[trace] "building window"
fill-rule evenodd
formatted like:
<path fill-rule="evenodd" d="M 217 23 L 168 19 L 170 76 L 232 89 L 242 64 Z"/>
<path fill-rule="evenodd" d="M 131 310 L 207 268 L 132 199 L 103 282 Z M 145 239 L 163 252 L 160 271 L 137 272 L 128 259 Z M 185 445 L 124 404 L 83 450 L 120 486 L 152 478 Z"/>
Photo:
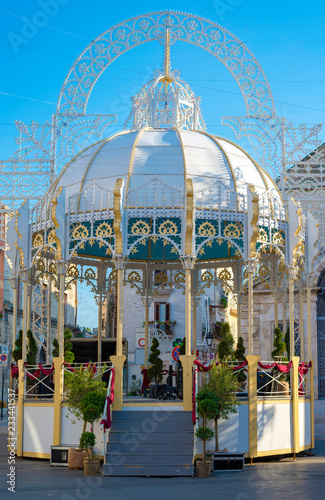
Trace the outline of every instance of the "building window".
<path fill-rule="evenodd" d="M 164 323 L 170 321 L 170 303 L 164 303 L 160 302 L 154 304 L 154 319 L 155 321 Z"/>

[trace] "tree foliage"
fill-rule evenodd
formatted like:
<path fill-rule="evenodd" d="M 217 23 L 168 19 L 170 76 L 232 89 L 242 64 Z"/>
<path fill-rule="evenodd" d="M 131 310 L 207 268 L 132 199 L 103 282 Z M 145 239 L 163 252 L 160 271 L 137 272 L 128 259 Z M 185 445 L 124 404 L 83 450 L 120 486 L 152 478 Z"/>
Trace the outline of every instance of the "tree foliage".
<path fill-rule="evenodd" d="M 237 413 L 237 404 L 235 395 L 238 383 L 234 372 L 227 366 L 220 364 L 218 365 L 213 365 L 206 383 L 202 386 L 204 390 L 214 393 L 218 403 L 214 418 L 217 419 L 223 418 L 224 419 L 228 419 L 230 413 Z"/>
<path fill-rule="evenodd" d="M 203 426 L 199 427 L 196 431 L 196 437 L 203 441 L 203 459 L 205 462 L 206 456 L 206 441 L 212 439 L 215 433 L 211 429 L 206 427 L 207 421 L 214 419 L 216 414 L 218 410 L 218 400 L 216 394 L 205 386 L 202 386 L 198 392 L 196 397 L 197 407 L 197 412 L 199 416 L 203 419 Z"/>
<path fill-rule="evenodd" d="M 72 334 L 69 329 L 65 329 L 64 332 L 64 358 L 66 362 L 70 364 L 74 361 L 75 357 L 73 352 L 72 351 L 73 345 L 70 341 L 72 337 Z M 59 344 L 57 339 L 53 339 L 53 344 L 54 350 L 53 348 L 52 353 L 53 357 L 58 357 L 59 355 Z"/>
<path fill-rule="evenodd" d="M 287 358 L 290 359 L 290 329 L 289 326 L 286 330 L 284 340 L 286 347 Z"/>
<path fill-rule="evenodd" d="M 218 346 L 218 352 L 219 360 L 225 362 L 230 360 L 233 359 L 234 354 L 233 347 L 234 343 L 234 339 L 231 333 L 231 328 L 229 323 L 226 322 L 221 324 L 221 340 Z"/>
<path fill-rule="evenodd" d="M 286 348 L 286 344 L 283 340 L 283 335 L 281 329 L 277 326 L 274 330 L 274 349 L 271 354 L 273 359 L 276 357 L 281 357 L 285 355 Z"/>
<path fill-rule="evenodd" d="M 38 351 L 38 346 L 34 336 L 31 330 L 28 330 L 27 333 L 27 365 L 36 365 L 37 361 Z M 13 359 L 17 362 L 18 360 L 22 359 L 22 343 L 23 331 L 19 330 L 18 338 L 16 339 L 15 344 L 16 348 L 13 350 L 12 355 Z"/>
<path fill-rule="evenodd" d="M 245 360 L 245 348 L 243 338 L 240 336 L 238 339 L 236 348 L 234 352 L 234 356 L 237 361 L 241 362 Z M 236 371 L 235 375 L 239 383 L 243 383 L 245 382 L 247 378 L 246 374 L 244 370 L 241 370 L 237 372 Z"/>
<path fill-rule="evenodd" d="M 79 448 L 82 449 L 86 449 L 87 451 L 89 461 L 93 460 L 93 447 L 95 446 L 96 442 L 96 438 L 94 433 L 92 432 L 86 431 L 81 434 L 81 435 L 79 443 Z M 91 454 L 90 456 L 89 449 L 91 449 Z"/>
<path fill-rule="evenodd" d="M 65 381 L 66 391 L 66 395 L 65 402 L 68 404 L 69 410 L 78 420 L 82 420 L 85 422 L 94 422 L 100 419 L 103 413 L 107 391 L 105 382 L 101 381 L 101 373 L 97 373 L 96 379 L 94 375 L 93 365 L 90 364 L 85 370 L 81 367 L 77 369 L 74 373 L 69 374 Z"/>
<path fill-rule="evenodd" d="M 154 337 L 153 338 L 151 348 L 151 352 L 148 359 L 150 366 L 147 373 L 150 381 L 154 381 L 155 385 L 161 383 L 163 377 L 161 373 L 163 366 L 163 362 L 160 357 L 160 350 L 158 349 L 159 345 L 159 341 Z"/>

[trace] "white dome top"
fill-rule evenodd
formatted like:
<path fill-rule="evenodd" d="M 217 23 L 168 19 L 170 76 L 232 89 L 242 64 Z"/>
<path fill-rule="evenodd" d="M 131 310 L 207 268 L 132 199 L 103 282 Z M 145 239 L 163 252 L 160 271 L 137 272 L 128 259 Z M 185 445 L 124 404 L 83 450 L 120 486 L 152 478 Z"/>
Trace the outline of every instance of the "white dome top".
<path fill-rule="evenodd" d="M 90 184 L 94 182 L 102 187 L 112 191 L 118 178 L 123 178 L 127 191 L 132 190 L 151 181 L 155 177 L 161 179 L 166 184 L 172 187 L 184 189 L 186 177 L 193 180 L 194 193 L 210 187 L 212 181 L 221 180 L 228 186 L 240 194 L 246 196 L 248 184 L 252 184 L 259 195 L 270 189 L 273 196 L 278 199 L 281 205 L 281 198 L 276 186 L 267 173 L 252 160 L 250 156 L 237 146 L 229 141 L 203 132 L 190 130 L 144 128 L 139 131 L 124 131 L 91 146 L 79 153 L 61 172 L 51 188 L 52 192 L 61 186 L 65 188 L 67 197 L 79 193 Z"/>

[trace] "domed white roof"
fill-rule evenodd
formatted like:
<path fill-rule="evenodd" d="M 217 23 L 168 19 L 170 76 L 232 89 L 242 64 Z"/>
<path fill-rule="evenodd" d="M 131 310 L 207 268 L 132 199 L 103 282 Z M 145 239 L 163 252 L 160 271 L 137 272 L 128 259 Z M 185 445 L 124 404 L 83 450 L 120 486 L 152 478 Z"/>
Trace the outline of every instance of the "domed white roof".
<path fill-rule="evenodd" d="M 65 188 L 66 197 L 79 193 L 93 182 L 111 191 L 113 190 L 118 178 L 123 178 L 127 191 L 135 189 L 157 177 L 169 186 L 184 189 L 186 177 L 193 180 L 194 193 L 210 188 L 213 181 L 222 180 L 225 184 L 238 193 L 246 196 L 248 184 L 252 184 L 259 195 L 270 189 L 273 196 L 280 200 L 280 196 L 276 186 L 267 173 L 260 167 L 239 147 L 227 140 L 213 136 L 201 131 L 174 129 L 162 129 L 144 128 L 138 131 L 124 131 L 91 146 L 79 153 L 61 172 L 51 188 L 52 192 L 61 186 Z"/>

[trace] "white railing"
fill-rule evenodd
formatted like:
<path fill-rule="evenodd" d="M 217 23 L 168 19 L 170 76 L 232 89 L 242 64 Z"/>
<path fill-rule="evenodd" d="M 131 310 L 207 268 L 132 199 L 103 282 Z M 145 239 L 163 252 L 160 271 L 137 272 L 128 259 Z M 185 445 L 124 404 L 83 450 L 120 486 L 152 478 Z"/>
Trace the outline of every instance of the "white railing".
<path fill-rule="evenodd" d="M 53 398 L 54 394 L 54 383 L 53 385 L 54 370 L 49 374 L 43 374 L 38 365 L 26 365 L 24 372 L 25 378 L 25 382 L 24 399 L 52 398 Z M 52 367 L 52 365 L 42 365 L 42 368 L 49 371 Z M 17 387 L 18 385 L 18 381 L 16 381 Z"/>
<path fill-rule="evenodd" d="M 265 380 L 261 386 L 257 388 L 257 396 L 264 398 L 291 398 L 290 373 L 291 369 L 288 374 L 281 372 L 274 367 L 267 369 L 268 368 L 263 368 L 259 365 L 257 373 L 264 374 Z M 259 361 L 263 365 L 270 365 L 274 364 L 274 361 Z M 281 361 L 281 365 L 288 365 L 290 361 Z"/>
<path fill-rule="evenodd" d="M 106 362 L 107 363 L 95 363 L 90 362 L 88 363 L 74 363 L 70 364 L 64 363 L 62 371 L 63 377 L 63 384 L 64 382 L 64 375 L 67 373 L 73 374 L 77 370 L 81 368 L 87 369 L 91 366 L 94 374 L 94 378 L 102 377 L 106 374 L 111 370 L 112 366 Z M 66 391 L 64 387 L 63 392 L 63 400 L 66 393 Z"/>

